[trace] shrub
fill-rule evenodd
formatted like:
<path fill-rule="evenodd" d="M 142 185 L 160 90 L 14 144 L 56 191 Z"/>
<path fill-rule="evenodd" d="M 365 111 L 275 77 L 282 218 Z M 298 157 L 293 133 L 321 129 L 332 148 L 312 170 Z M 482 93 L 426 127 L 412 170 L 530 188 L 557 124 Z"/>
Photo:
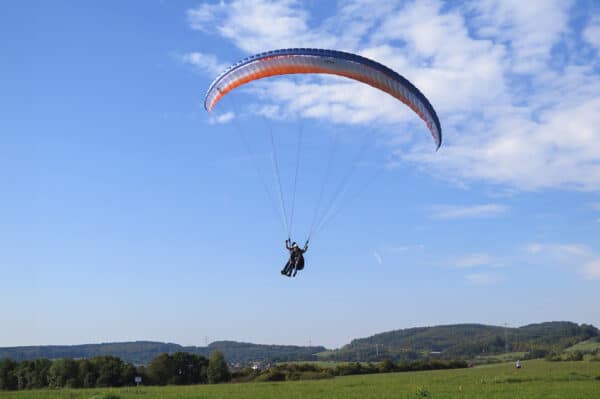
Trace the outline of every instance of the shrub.
<path fill-rule="evenodd" d="M 549 355 L 549 351 L 542 349 L 534 349 L 525 354 L 524 358 L 525 360 L 543 358 L 547 357 Z"/>
<path fill-rule="evenodd" d="M 231 381 L 234 382 L 249 382 L 253 380 L 259 375 L 260 375 L 260 371 L 248 367 L 231 373 Z"/>
<path fill-rule="evenodd" d="M 416 391 L 415 396 L 419 398 L 427 398 L 431 397 L 431 394 L 425 387 L 419 386 Z"/>
<path fill-rule="evenodd" d="M 567 353 L 566 360 L 571 361 L 582 361 L 584 356 L 583 352 L 578 351 Z"/>
<path fill-rule="evenodd" d="M 395 370 L 396 366 L 390 359 L 385 359 L 384 361 L 380 363 L 379 368 L 379 372 L 383 372 L 383 373 L 387 372 L 391 372 Z"/>
<path fill-rule="evenodd" d="M 550 352 L 545 356 L 545 360 L 550 361 L 560 361 L 562 360 L 560 354 L 559 354 L 555 352 Z"/>
<path fill-rule="evenodd" d="M 286 374 L 278 370 L 276 370 L 272 369 L 258 376 L 255 380 L 255 381 L 262 382 L 285 381 L 286 379 Z"/>

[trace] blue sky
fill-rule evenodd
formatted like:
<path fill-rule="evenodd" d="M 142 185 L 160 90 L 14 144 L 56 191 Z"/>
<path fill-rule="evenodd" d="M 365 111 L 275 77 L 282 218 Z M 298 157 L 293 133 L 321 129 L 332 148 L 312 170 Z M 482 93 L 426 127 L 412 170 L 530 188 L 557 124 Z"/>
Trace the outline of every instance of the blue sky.
<path fill-rule="evenodd" d="M 340 2 L 239 0 L 202 2 L 15 2 L 4 5 L 1 15 L 0 166 L 0 290 L 1 312 L 0 345 L 69 344 L 146 339 L 193 345 L 224 339 L 264 343 L 339 346 L 354 338 L 397 328 L 463 322 L 518 325 L 558 319 L 600 324 L 600 9 L 595 1 L 386 2 L 358 0 Z M 229 64 L 257 52 L 286 47 L 323 47 L 358 53 L 389 66 L 419 86 L 439 113 L 445 141 L 438 153 L 424 125 L 408 108 L 374 89 L 345 79 L 315 76 L 270 79 L 245 86 L 229 94 L 209 116 L 202 107 L 203 96 L 211 81 Z M 261 183 L 257 166 L 276 200 L 278 190 L 272 167 L 268 129 L 274 132 L 285 200 L 290 210 L 297 135 L 304 132 L 295 210 L 294 239 L 305 240 L 333 144 L 336 148 L 331 181 L 341 182 L 348 171 L 353 170 L 345 199 L 362 192 L 313 238 L 304 271 L 294 280 L 278 275 L 285 260 L 285 230 Z M 254 159 L 250 157 L 241 137 L 248 138 Z"/>

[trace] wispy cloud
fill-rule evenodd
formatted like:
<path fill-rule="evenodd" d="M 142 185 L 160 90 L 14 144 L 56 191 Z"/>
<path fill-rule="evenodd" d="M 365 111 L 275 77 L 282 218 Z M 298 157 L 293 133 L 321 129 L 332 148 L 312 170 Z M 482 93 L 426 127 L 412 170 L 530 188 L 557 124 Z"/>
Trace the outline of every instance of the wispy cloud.
<path fill-rule="evenodd" d="M 192 9 L 187 10 L 187 17 L 191 27 L 196 30 L 202 30 L 200 31 L 211 32 L 216 26 L 215 21 L 227 12 L 228 6 L 223 0 L 221 0 L 215 3 L 204 3 Z"/>
<path fill-rule="evenodd" d="M 533 259 L 546 264 L 555 264 L 574 269 L 580 273 L 585 278 L 591 280 L 600 279 L 600 254 L 596 253 L 593 249 L 583 244 L 572 243 L 566 244 L 550 244 L 534 243 L 526 246 L 526 251 L 535 258 Z"/>
<path fill-rule="evenodd" d="M 202 72 L 207 74 L 210 76 L 215 76 L 225 70 L 227 66 L 227 64 L 219 62 L 216 56 L 211 54 L 207 54 L 199 52 L 191 52 L 193 53 L 188 53 L 181 56 L 180 60 L 184 63 L 192 65 Z"/>
<path fill-rule="evenodd" d="M 379 265 L 382 265 L 383 261 L 383 259 L 381 255 L 376 251 L 375 250 L 373 254 L 375 258 L 375 259 Z"/>
<path fill-rule="evenodd" d="M 488 266 L 492 265 L 495 261 L 493 257 L 487 254 L 483 253 L 477 253 L 475 254 L 470 254 L 462 257 L 458 259 L 454 262 L 454 266 L 458 268 L 468 268 L 484 266 Z"/>
<path fill-rule="evenodd" d="M 489 285 L 493 284 L 498 283 L 504 280 L 503 276 L 496 273 L 487 272 L 489 273 L 477 273 L 467 274 L 465 277 L 469 282 L 475 285 Z"/>
<path fill-rule="evenodd" d="M 600 81 L 596 67 L 600 61 L 600 17 L 589 10 L 589 20 L 581 31 L 570 26 L 572 2 L 559 0 L 523 3 L 516 1 L 484 0 L 458 6 L 438 0 L 411 2 L 375 2 L 371 0 L 353 0 L 340 4 L 330 18 L 318 20 L 299 1 L 236 0 L 205 3 L 187 12 L 190 27 L 225 39 L 244 52 L 251 53 L 285 47 L 326 47 L 357 52 L 387 65 L 401 73 L 423 90 L 440 114 L 445 138 L 442 151 L 432 153 L 430 139 L 423 125 L 410 111 L 385 94 L 364 85 L 347 80 L 317 77 L 260 82 L 264 95 L 256 94 L 261 106 L 278 106 L 272 116 L 298 115 L 340 123 L 379 126 L 389 134 L 389 146 L 399 159 L 422 166 L 429 172 L 459 183 L 484 182 L 518 190 L 562 189 L 596 191 L 600 189 L 600 127 Z M 220 63 L 201 57 L 201 69 Z M 592 6 L 579 3 L 578 8 Z"/>
<path fill-rule="evenodd" d="M 590 207 L 592 210 L 600 212 L 600 202 L 594 202 L 590 204 Z M 600 223 L 600 217 L 596 219 L 597 224 L 598 223 Z"/>
<path fill-rule="evenodd" d="M 583 38 L 592 46 L 598 51 L 600 52 L 600 13 L 597 13 L 591 17 L 589 23 L 583 32 Z"/>
<path fill-rule="evenodd" d="M 226 112 L 226 113 L 219 115 L 211 115 L 209 122 L 211 124 L 224 124 L 229 122 L 235 118 L 235 113 L 233 112 Z"/>
<path fill-rule="evenodd" d="M 216 33 L 232 42 L 239 48 L 249 53 L 254 53 L 276 48 L 297 47 L 305 47 L 311 43 L 318 43 L 324 47 L 333 47 L 337 40 L 335 36 L 315 28 L 310 28 L 308 24 L 309 14 L 302 8 L 302 4 L 298 1 L 290 0 L 273 1 L 269 0 L 237 0 L 235 1 L 203 4 L 187 11 L 188 22 L 193 29 Z"/>
<path fill-rule="evenodd" d="M 483 204 L 479 205 L 464 206 L 442 205 L 437 205 L 432 207 L 434 218 L 443 219 L 477 218 L 480 217 L 490 217 L 504 214 L 508 209 L 506 206 L 498 204 Z"/>
<path fill-rule="evenodd" d="M 600 280 L 600 258 L 599 258 L 584 265 L 582 272 L 587 279 L 594 280 Z"/>
<path fill-rule="evenodd" d="M 550 255 L 554 257 L 569 257 L 574 255 L 577 256 L 589 256 L 592 252 L 589 248 L 584 245 L 580 244 L 549 244 L 533 243 L 526 246 L 526 250 L 531 254 L 542 254 Z"/>
<path fill-rule="evenodd" d="M 573 1 L 557 0 L 546 0 L 542 2 L 527 2 L 499 0 L 479 0 L 470 4 L 475 13 L 474 24 L 480 36 L 501 42 L 507 48 L 511 62 L 510 67 L 512 71 L 520 73 L 534 73 L 544 68 L 551 56 L 551 50 L 554 44 L 560 39 L 560 35 L 568 32 L 568 11 Z"/>
<path fill-rule="evenodd" d="M 416 244 L 414 245 L 402 245 L 390 247 L 389 250 L 393 252 L 404 252 L 414 250 L 421 250 L 425 249 L 425 245 L 423 244 Z"/>
<path fill-rule="evenodd" d="M 526 247 L 526 251 L 530 253 L 531 254 L 537 254 L 543 251 L 544 247 L 542 244 L 536 243 L 532 243 L 534 244 L 528 244 Z"/>

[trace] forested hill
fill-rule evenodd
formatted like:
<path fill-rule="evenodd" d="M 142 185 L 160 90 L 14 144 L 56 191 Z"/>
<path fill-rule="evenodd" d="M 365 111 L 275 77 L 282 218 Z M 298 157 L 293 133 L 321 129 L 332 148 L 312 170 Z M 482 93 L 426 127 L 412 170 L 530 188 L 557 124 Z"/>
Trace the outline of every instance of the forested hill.
<path fill-rule="evenodd" d="M 29 346 L 0 348 L 0 358 L 10 358 L 17 361 L 29 360 L 43 358 L 53 359 L 66 358 L 90 358 L 98 356 L 117 356 L 123 360 L 137 364 L 144 364 L 151 361 L 154 357 L 162 353 L 172 353 L 183 350 L 183 346 L 176 344 L 145 341 L 138 341 L 134 342 L 107 343 L 95 344 L 90 344 L 67 346 Z"/>
<path fill-rule="evenodd" d="M 310 360 L 316 360 L 316 354 L 326 350 L 324 346 L 303 346 L 281 345 L 266 345 L 228 341 L 217 341 L 208 345 L 208 347 L 192 347 L 196 350 L 189 350 L 187 346 L 184 350 L 207 356 L 214 350 L 218 350 L 224 353 L 226 360 L 231 363 L 254 361 L 272 361 L 276 362 Z"/>
<path fill-rule="evenodd" d="M 385 357 L 396 359 L 416 359 L 433 355 L 445 358 L 468 358 L 488 354 L 498 354 L 506 352 L 542 352 L 561 351 L 576 343 L 600 335 L 599 330 L 594 326 L 584 324 L 580 325 L 570 322 L 545 322 L 547 323 L 532 324 L 516 328 L 510 328 L 477 324 L 463 324 L 413 328 L 398 330 L 377 334 L 367 338 L 357 339 L 338 350 L 322 353 L 321 357 L 341 360 L 370 359 Z"/>
<path fill-rule="evenodd" d="M 221 350 L 228 362 L 242 362 L 267 360 L 278 361 L 315 360 L 313 354 L 327 350 L 321 346 L 306 347 L 296 346 L 265 345 L 227 341 L 216 341 L 205 347 L 189 346 L 185 347 L 177 344 L 146 341 L 92 344 L 68 346 L 29 346 L 0 348 L 0 358 L 10 358 L 16 361 L 30 360 L 41 358 L 57 359 L 62 358 L 90 358 L 98 356 L 116 356 L 125 361 L 140 365 L 150 363 L 158 354 L 165 353 L 186 352 L 204 355 L 208 357 L 213 350 Z"/>
<path fill-rule="evenodd" d="M 46 358 L 52 359 L 65 358 L 88 358 L 111 355 L 138 365 L 147 364 L 159 354 L 164 353 L 186 352 L 203 355 L 208 357 L 213 350 L 221 350 L 229 363 L 244 363 L 254 361 L 264 361 L 279 362 L 324 359 L 374 361 L 386 359 L 403 360 L 412 360 L 434 356 L 449 359 L 470 359 L 476 356 L 499 354 L 506 352 L 529 352 L 539 357 L 548 352 L 559 352 L 570 346 L 593 337 L 600 337 L 600 332 L 595 326 L 568 322 L 548 322 L 515 328 L 508 328 L 476 324 L 463 324 L 403 329 L 377 334 L 367 338 L 356 339 L 338 350 L 328 350 L 321 346 L 264 345 L 229 341 L 216 341 L 205 347 L 189 346 L 185 347 L 177 344 L 145 341 L 64 346 L 37 346 L 0 348 L 0 359 L 9 358 L 18 361 Z"/>

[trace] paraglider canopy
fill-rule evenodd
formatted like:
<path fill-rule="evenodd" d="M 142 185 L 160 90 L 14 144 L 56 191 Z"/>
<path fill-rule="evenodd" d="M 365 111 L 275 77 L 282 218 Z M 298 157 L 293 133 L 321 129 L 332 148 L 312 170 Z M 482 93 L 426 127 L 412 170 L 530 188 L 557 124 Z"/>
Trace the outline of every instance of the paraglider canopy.
<path fill-rule="evenodd" d="M 437 114 L 427 98 L 408 80 L 393 70 L 377 62 L 355 54 L 332 50 L 318 49 L 297 48 L 268 51 L 246 58 L 231 66 L 214 80 L 207 92 L 204 102 L 204 106 L 207 111 L 211 111 L 223 96 L 241 85 L 263 78 L 280 75 L 313 73 L 320 74 L 331 74 L 345 77 L 365 83 L 385 92 L 401 101 L 413 110 L 426 124 L 432 135 L 438 150 L 442 142 L 442 130 Z"/>

